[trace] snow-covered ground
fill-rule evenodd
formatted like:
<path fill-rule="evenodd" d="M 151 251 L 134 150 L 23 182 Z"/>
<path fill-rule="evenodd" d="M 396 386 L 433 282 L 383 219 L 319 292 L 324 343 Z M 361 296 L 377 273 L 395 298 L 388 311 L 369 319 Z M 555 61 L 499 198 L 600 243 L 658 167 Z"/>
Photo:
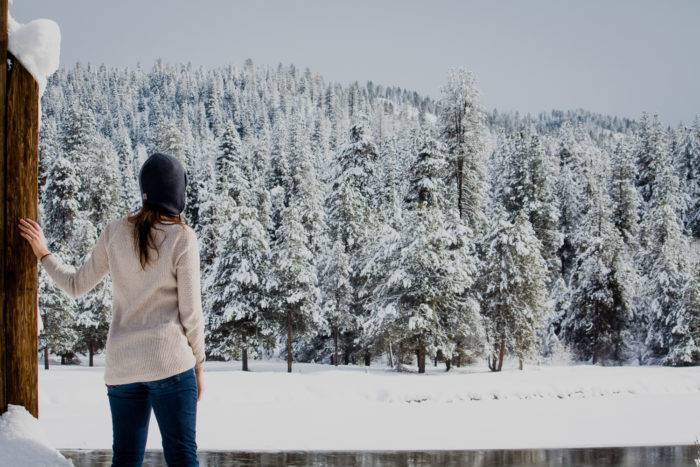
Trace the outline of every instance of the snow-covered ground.
<path fill-rule="evenodd" d="M 197 435 L 199 449 L 244 450 L 402 450 L 661 445 L 692 444 L 700 434 L 700 368 L 570 366 L 566 367 L 527 367 L 523 372 L 510 368 L 497 375 L 479 367 L 462 368 L 445 375 L 441 367 L 428 369 L 428 374 L 396 373 L 384 368 L 353 366 L 336 369 L 328 365 L 296 364 L 294 373 L 286 374 L 284 361 L 252 361 L 250 373 L 239 372 L 240 363 L 207 362 L 205 368 L 205 392 L 198 406 Z M 40 367 L 40 419 L 51 445 L 61 448 L 111 448 L 111 420 L 102 367 L 54 366 L 47 371 Z M 156 420 L 152 414 L 147 448 L 161 448 Z"/>
<path fill-rule="evenodd" d="M 41 423 L 22 406 L 10 404 L 7 411 L 0 416 L 0 466 L 50 466 L 54 467 L 74 465 L 52 447 L 47 440 Z"/>

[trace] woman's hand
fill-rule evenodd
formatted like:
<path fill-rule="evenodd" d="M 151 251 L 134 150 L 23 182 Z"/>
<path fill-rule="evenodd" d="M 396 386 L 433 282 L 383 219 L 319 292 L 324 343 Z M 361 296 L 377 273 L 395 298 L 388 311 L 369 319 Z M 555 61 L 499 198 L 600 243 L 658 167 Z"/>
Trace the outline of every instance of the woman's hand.
<path fill-rule="evenodd" d="M 48 249 L 44 235 L 41 226 L 33 220 L 26 218 L 22 218 L 19 223 L 20 235 L 28 241 L 36 257 L 40 258 L 50 253 Z"/>
<path fill-rule="evenodd" d="M 201 399 L 204 387 L 203 386 L 203 365 L 196 365 L 195 367 L 196 379 L 198 391 L 197 401 L 200 401 Z"/>

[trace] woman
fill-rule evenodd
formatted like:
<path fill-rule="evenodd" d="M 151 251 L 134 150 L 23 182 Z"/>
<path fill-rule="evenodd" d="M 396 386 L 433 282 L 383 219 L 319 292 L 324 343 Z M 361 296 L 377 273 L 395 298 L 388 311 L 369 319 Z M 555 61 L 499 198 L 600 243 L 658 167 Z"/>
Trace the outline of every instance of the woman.
<path fill-rule="evenodd" d="M 76 271 L 64 265 L 47 247 L 41 227 L 28 218 L 20 221 L 20 234 L 28 241 L 41 264 L 57 286 L 73 297 L 81 296 L 94 288 L 108 272 L 111 276 L 113 291 L 113 314 L 106 344 L 106 361 L 104 379 L 111 410 L 113 431 L 113 466 L 142 465 L 152 407 L 161 432 L 165 458 L 168 465 L 198 466 L 195 434 L 196 408 L 203 392 L 204 334 L 201 300 L 198 244 L 194 231 L 183 223 L 180 215 L 184 208 L 187 178 L 181 163 L 172 156 L 155 153 L 144 162 L 139 177 L 143 205 L 137 213 L 110 222 L 101 233 L 89 258 Z"/>

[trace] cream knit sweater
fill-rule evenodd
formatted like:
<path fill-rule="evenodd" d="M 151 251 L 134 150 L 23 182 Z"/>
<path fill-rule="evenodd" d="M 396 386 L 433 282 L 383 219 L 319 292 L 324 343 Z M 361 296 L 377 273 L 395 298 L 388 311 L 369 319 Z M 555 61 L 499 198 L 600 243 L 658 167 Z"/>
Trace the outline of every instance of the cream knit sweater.
<path fill-rule="evenodd" d="M 56 285 L 75 298 L 93 289 L 108 272 L 112 280 L 112 318 L 106 343 L 106 365 L 103 382 L 109 385 L 151 381 L 168 377 L 205 362 L 203 317 L 201 301 L 198 242 L 194 232 L 190 227 L 171 223 L 157 225 L 154 231 L 155 240 L 159 247 L 159 255 L 152 254 L 150 263 L 142 270 L 133 242 L 133 225 L 125 217 L 109 223 L 101 233 L 89 258 L 77 270 L 64 264 L 53 254 L 44 257 L 41 263 Z"/>

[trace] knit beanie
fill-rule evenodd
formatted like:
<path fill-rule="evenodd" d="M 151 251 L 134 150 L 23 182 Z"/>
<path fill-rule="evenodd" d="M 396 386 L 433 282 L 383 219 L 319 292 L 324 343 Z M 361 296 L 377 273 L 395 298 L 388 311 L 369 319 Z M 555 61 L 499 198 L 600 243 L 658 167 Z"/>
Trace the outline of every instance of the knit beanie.
<path fill-rule="evenodd" d="M 153 153 L 142 165 L 139 175 L 139 181 L 143 205 L 152 207 L 165 213 L 178 216 L 183 210 L 185 205 L 185 193 L 187 181 L 186 173 L 183 166 L 178 159 L 170 155 L 159 153 Z"/>

